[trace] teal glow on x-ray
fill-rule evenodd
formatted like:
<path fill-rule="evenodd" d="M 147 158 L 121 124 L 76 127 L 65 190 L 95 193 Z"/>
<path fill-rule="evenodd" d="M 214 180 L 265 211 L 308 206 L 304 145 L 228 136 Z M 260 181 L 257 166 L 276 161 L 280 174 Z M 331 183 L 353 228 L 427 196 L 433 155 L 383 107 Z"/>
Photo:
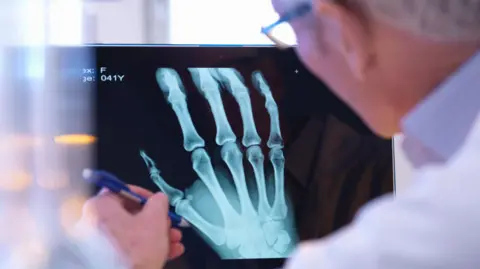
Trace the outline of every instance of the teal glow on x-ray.
<path fill-rule="evenodd" d="M 210 157 L 205 149 L 205 141 L 198 133 L 192 120 L 187 106 L 185 90 L 178 74 L 175 70 L 167 68 L 159 68 L 156 73 L 157 82 L 176 115 L 183 133 L 183 148 L 191 153 L 192 167 L 199 178 L 192 186 L 183 192 L 170 186 L 162 177 L 154 161 L 142 150 L 140 154 L 149 170 L 151 179 L 169 198 L 177 213 L 190 222 L 200 234 L 223 259 L 283 258 L 289 255 L 298 241 L 295 230 L 292 209 L 284 192 L 284 173 L 285 159 L 283 153 L 283 141 L 280 130 L 278 107 L 262 74 L 258 70 L 252 74 L 253 84 L 266 100 L 265 106 L 270 116 L 270 135 L 266 145 L 270 148 L 269 158 L 272 169 L 265 169 L 265 159 L 260 146 L 262 141 L 256 130 L 249 93 L 240 74 L 233 68 L 190 68 L 190 73 L 196 86 L 209 103 L 216 125 L 215 143 L 221 148 L 221 158 L 225 165 L 214 166 Z M 242 141 L 252 173 L 247 173 L 244 165 L 243 154 L 237 143 L 237 139 L 230 125 L 222 102 L 221 93 L 222 88 L 230 93 L 239 105 L 244 128 Z M 251 179 L 253 188 L 247 184 Z"/>

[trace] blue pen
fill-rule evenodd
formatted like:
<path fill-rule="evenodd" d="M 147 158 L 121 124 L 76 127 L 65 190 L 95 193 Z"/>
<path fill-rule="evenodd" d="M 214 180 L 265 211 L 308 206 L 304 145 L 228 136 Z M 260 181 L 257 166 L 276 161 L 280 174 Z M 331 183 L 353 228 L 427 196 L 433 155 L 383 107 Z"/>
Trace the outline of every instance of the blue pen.
<path fill-rule="evenodd" d="M 83 178 L 89 182 L 96 184 L 99 188 L 106 188 L 115 193 L 125 198 L 133 201 L 143 205 L 147 202 L 148 199 L 134 192 L 123 182 L 114 175 L 110 173 L 103 171 L 95 171 L 88 169 L 84 169 L 83 174 Z M 173 226 L 178 227 L 186 228 L 191 227 L 189 223 L 181 217 L 176 214 L 172 212 L 167 212 L 170 218 Z"/>

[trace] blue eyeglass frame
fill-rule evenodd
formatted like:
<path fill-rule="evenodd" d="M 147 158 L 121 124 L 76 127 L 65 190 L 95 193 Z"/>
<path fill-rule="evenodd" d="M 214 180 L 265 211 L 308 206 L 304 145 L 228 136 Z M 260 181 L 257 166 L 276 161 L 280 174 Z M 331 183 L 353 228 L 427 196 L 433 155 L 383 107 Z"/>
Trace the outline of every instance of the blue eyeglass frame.
<path fill-rule="evenodd" d="M 288 12 L 284 14 L 275 22 L 265 27 L 262 27 L 261 32 L 271 39 L 277 46 L 284 47 L 285 45 L 278 41 L 270 35 L 270 32 L 276 27 L 284 23 L 287 23 L 297 18 L 302 17 L 312 11 L 312 7 L 311 3 L 304 3 L 295 7 L 295 8 Z"/>

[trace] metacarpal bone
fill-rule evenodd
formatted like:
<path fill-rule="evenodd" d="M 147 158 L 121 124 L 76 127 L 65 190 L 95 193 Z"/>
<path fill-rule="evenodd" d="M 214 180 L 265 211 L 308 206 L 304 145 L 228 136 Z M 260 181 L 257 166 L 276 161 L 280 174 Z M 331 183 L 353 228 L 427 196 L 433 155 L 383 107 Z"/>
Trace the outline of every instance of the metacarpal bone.
<path fill-rule="evenodd" d="M 169 102 L 177 117 L 182 130 L 183 138 L 183 143 L 185 150 L 190 152 L 197 148 L 205 146 L 205 142 L 198 133 L 194 125 L 187 107 L 186 96 L 181 88 L 181 82 L 179 76 L 173 69 L 165 68 L 159 68 L 156 74 L 157 82 L 162 90 L 166 95 L 168 103 Z"/>
<path fill-rule="evenodd" d="M 143 151 L 140 151 L 140 155 L 144 161 L 150 173 L 150 177 L 159 188 L 163 192 L 167 195 L 172 206 L 176 206 L 178 202 L 180 202 L 184 197 L 184 193 L 177 189 L 172 187 L 161 177 L 160 172 L 156 166 L 155 162 Z"/>
<path fill-rule="evenodd" d="M 212 166 L 210 157 L 209 157 L 207 152 L 203 148 L 199 148 L 194 150 L 191 156 L 194 170 L 205 185 L 211 194 L 215 201 L 219 207 L 226 225 L 229 225 L 228 221 L 234 221 L 237 219 L 238 215 L 235 210 L 231 205 L 222 188 L 219 183 L 216 175 Z"/>
<path fill-rule="evenodd" d="M 181 200 L 175 208 L 177 214 L 183 217 L 190 223 L 211 239 L 214 244 L 219 245 L 225 244 L 226 240 L 226 236 L 223 229 L 212 224 L 207 221 L 201 216 L 198 213 L 191 205 L 190 200 Z"/>
<path fill-rule="evenodd" d="M 274 171 L 275 191 L 275 195 L 274 202 L 272 208 L 271 215 L 273 219 L 284 219 L 287 215 L 287 207 L 285 198 L 284 183 L 284 173 L 285 159 L 281 148 L 272 148 L 269 155 Z"/>
<path fill-rule="evenodd" d="M 222 147 L 221 152 L 221 156 L 229 168 L 237 191 L 240 203 L 242 215 L 249 215 L 256 216 L 254 208 L 251 201 L 246 183 L 244 170 L 243 163 L 243 155 L 236 143 L 227 143 Z"/>
<path fill-rule="evenodd" d="M 270 118 L 270 133 L 269 138 L 266 145 L 270 148 L 279 147 L 283 147 L 283 140 L 281 135 L 280 126 L 279 114 L 278 107 L 275 101 L 268 85 L 264 77 L 259 71 L 252 72 L 252 79 L 253 83 L 260 93 L 265 97 L 266 101 L 265 106 L 269 114 Z"/>
<path fill-rule="evenodd" d="M 255 123 L 253 117 L 251 102 L 248 89 L 244 84 L 240 75 L 237 71 L 232 68 L 219 68 L 215 69 L 212 69 L 212 74 L 214 74 L 214 77 L 221 81 L 224 85 L 227 90 L 231 93 L 239 105 L 242 119 L 244 127 L 244 132 L 243 136 L 242 143 L 245 147 L 249 147 L 254 145 L 258 145 L 261 143 L 261 139 L 256 129 Z"/>
<path fill-rule="evenodd" d="M 267 196 L 265 176 L 264 167 L 264 156 L 260 147 L 258 146 L 253 146 L 247 149 L 247 158 L 252 166 L 255 176 L 258 193 L 259 198 L 258 207 L 258 215 L 263 218 L 267 219 L 271 209 Z"/>
<path fill-rule="evenodd" d="M 197 88 L 207 100 L 211 108 L 212 112 L 215 122 L 217 131 L 215 140 L 218 145 L 222 146 L 228 142 L 232 142 L 236 141 L 236 137 L 232 130 L 227 118 L 221 97 L 220 90 L 219 86 L 217 81 L 213 78 L 209 68 L 189 68 L 193 80 Z"/>

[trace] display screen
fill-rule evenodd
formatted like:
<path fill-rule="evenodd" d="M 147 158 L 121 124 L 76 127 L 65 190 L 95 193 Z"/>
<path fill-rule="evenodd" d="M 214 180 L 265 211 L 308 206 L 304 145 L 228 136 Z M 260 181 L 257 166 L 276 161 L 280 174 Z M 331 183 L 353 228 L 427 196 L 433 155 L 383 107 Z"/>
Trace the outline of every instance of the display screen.
<path fill-rule="evenodd" d="M 109 171 L 128 183 L 146 188 L 154 192 L 162 191 L 168 195 L 172 210 L 193 224 L 193 228 L 184 230 L 185 255 L 169 264 L 167 268 L 271 268 L 281 265 L 282 260 L 290 255 L 300 241 L 323 237 L 347 224 L 351 221 L 359 207 L 371 199 L 393 190 L 392 141 L 376 137 L 348 107 L 333 95 L 326 86 L 303 67 L 293 51 L 264 47 L 95 47 L 97 65 L 92 75 L 84 74 L 83 81 L 95 85 L 96 113 L 96 152 L 97 168 Z"/>

